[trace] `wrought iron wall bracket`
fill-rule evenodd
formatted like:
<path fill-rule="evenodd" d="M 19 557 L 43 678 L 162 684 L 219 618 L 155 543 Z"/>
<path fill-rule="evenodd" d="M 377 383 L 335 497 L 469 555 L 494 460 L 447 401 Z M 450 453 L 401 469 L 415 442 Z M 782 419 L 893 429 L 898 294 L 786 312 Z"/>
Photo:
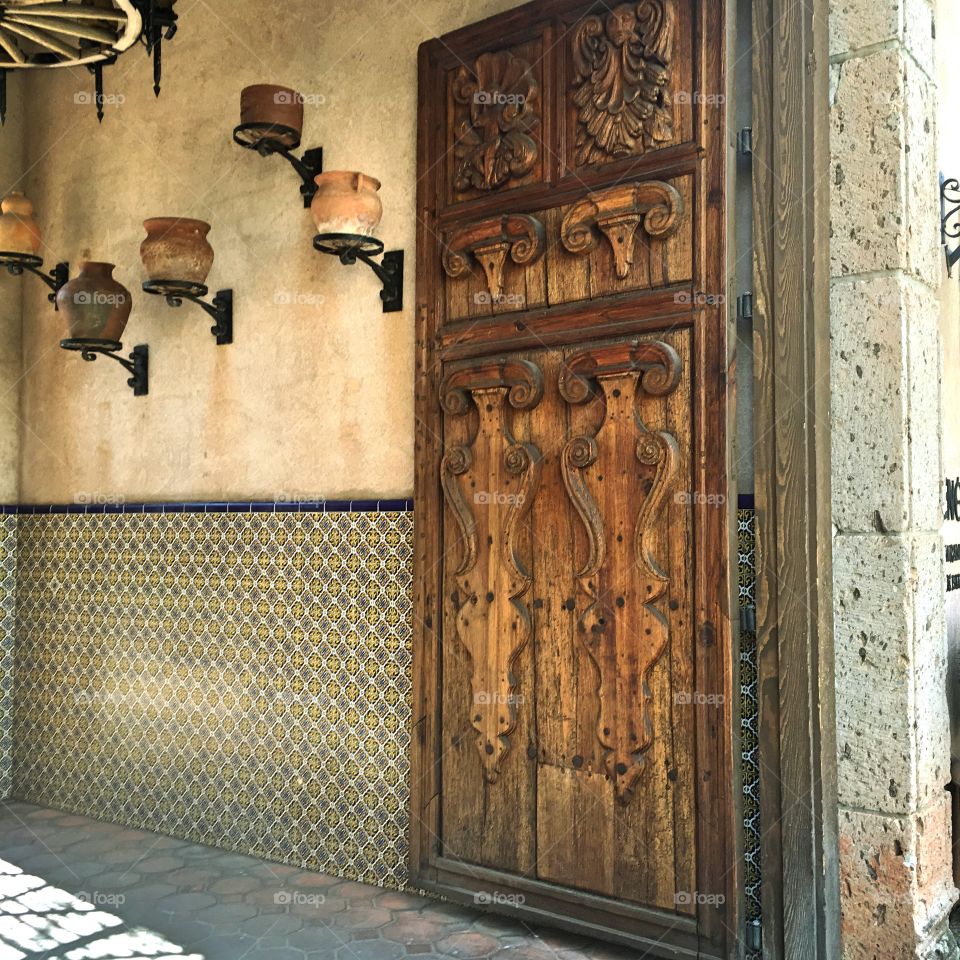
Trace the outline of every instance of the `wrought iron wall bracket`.
<path fill-rule="evenodd" d="M 331 233 L 317 235 L 314 239 L 314 246 L 319 252 L 337 257 L 343 265 L 353 265 L 359 260 L 369 266 L 381 282 L 382 288 L 380 295 L 384 313 L 403 311 L 404 252 L 400 250 L 385 252 L 381 262 L 372 259 L 384 251 L 384 244 L 373 237 Z"/>
<path fill-rule="evenodd" d="M 178 14 L 172 9 L 172 5 L 163 7 L 159 6 L 156 0 L 133 0 L 134 6 L 140 11 L 143 23 L 142 33 L 140 39 L 146 49 L 148 55 L 153 55 L 153 76 L 155 97 L 160 95 L 162 66 L 162 40 L 172 40 L 178 29 Z"/>
<path fill-rule="evenodd" d="M 127 360 L 118 355 L 123 346 L 120 342 L 97 339 L 65 339 L 59 344 L 63 349 L 80 352 L 82 359 L 89 362 L 95 361 L 98 355 L 106 356 L 116 361 L 131 374 L 127 381 L 127 385 L 132 388 L 135 397 L 148 395 L 149 349 L 147 345 L 136 345 Z"/>
<path fill-rule="evenodd" d="M 17 276 L 22 275 L 24 271 L 30 272 L 41 279 L 53 292 L 47 296 L 51 303 L 56 303 L 56 295 L 60 288 L 66 284 L 69 279 L 69 264 L 65 262 L 57 263 L 55 267 L 48 272 L 42 271 L 43 259 L 37 256 L 16 253 L 0 252 L 0 266 L 5 267 L 11 275 Z"/>
<path fill-rule="evenodd" d="M 960 241 L 960 182 L 955 178 L 946 179 L 941 173 L 940 180 L 941 224 L 941 241 L 944 247 L 948 271 L 948 276 L 953 276 L 953 268 L 960 258 L 960 242 L 956 242 L 952 249 L 949 241 Z"/>
<path fill-rule="evenodd" d="M 227 345 L 233 343 L 233 289 L 218 290 L 210 304 L 202 298 L 208 294 L 208 289 L 205 285 L 163 280 L 145 281 L 142 285 L 143 290 L 150 294 L 164 296 L 169 306 L 179 308 L 185 299 L 200 306 L 215 322 L 210 331 L 216 339 L 217 345 Z"/>
<path fill-rule="evenodd" d="M 253 150 L 263 157 L 279 155 L 288 161 L 302 180 L 300 191 L 303 200 L 304 208 L 309 208 L 316 193 L 317 187 L 314 179 L 323 172 L 323 148 L 315 148 L 307 150 L 300 159 L 291 152 L 300 146 L 299 136 L 293 128 L 267 123 L 247 123 L 235 128 L 233 136 L 235 142 L 243 148 Z"/>

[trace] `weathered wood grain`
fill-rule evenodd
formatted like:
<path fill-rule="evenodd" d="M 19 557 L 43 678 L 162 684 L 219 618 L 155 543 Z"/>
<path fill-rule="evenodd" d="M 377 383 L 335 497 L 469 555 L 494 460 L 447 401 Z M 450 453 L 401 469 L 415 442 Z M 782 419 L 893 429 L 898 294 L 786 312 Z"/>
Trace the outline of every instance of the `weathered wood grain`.
<path fill-rule="evenodd" d="M 821 0 L 799 8 L 781 0 L 758 0 L 754 3 L 755 273 L 754 349 L 755 365 L 758 644 L 759 670 L 764 951 L 771 959 L 839 957 L 838 888 L 836 856 L 836 755 L 832 690 L 833 656 L 831 602 L 829 430 L 829 193 L 827 4 Z"/>
<path fill-rule="evenodd" d="M 725 134 L 722 111 L 673 97 L 668 137 L 642 132 L 643 150 L 593 163 L 574 157 L 572 46 L 578 22 L 610 10 L 584 0 L 541 0 L 425 45 L 421 55 L 418 322 L 417 576 L 415 789 L 412 882 L 467 901 L 478 888 L 525 895 L 519 916 L 546 917 L 667 957 L 728 957 L 735 942 L 738 918 L 732 891 L 732 681 L 727 513 L 694 498 L 727 493 L 727 327 L 725 315 Z M 470 190 L 456 185 L 456 126 L 464 124 L 464 96 L 451 90 L 459 70 L 498 50 L 522 54 L 537 74 L 541 156 L 536 165 L 496 184 L 474 170 Z M 724 89 L 724 4 L 705 0 L 649 0 L 613 17 L 638 22 L 663 8 L 671 18 L 670 94 Z M 521 492 L 502 455 L 516 448 L 536 451 L 537 483 L 523 489 L 532 500 L 513 512 L 506 501 L 485 515 L 473 495 L 512 497 Z M 532 217 L 543 227 L 544 256 L 510 259 L 508 217 Z M 585 201 L 595 204 L 596 243 L 571 251 L 563 241 L 565 216 Z M 508 371 L 521 363 L 543 372 L 537 403 L 509 403 Z M 475 709 L 478 680 L 511 700 L 507 711 Z M 464 403 L 443 406 L 440 382 L 462 384 Z M 452 238 L 469 254 L 465 263 L 451 260 Z"/>

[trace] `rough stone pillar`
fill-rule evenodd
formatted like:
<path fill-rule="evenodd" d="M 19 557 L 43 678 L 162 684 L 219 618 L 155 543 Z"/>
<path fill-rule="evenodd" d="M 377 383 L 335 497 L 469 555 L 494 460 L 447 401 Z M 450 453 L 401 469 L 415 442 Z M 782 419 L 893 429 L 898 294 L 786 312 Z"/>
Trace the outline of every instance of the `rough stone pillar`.
<path fill-rule="evenodd" d="M 950 746 L 947 707 L 940 449 L 941 355 L 937 290 L 941 282 L 935 116 L 936 108 L 932 6 L 929 0 L 835 0 L 831 4 L 832 423 L 837 725 L 843 956 L 883 960 L 958 956 L 946 919 L 957 897 L 951 871 L 949 781 Z"/>

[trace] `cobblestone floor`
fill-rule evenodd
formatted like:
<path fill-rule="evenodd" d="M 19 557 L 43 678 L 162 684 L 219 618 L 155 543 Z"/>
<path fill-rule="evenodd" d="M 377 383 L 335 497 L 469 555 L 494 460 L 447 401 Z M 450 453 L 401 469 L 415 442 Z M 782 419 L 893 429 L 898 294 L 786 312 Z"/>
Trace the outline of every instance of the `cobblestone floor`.
<path fill-rule="evenodd" d="M 16 802 L 0 803 L 0 960 L 364 960 L 396 960 L 401 957 L 518 960 L 625 960 L 638 954 L 452 905 L 313 873 L 162 836 Z"/>

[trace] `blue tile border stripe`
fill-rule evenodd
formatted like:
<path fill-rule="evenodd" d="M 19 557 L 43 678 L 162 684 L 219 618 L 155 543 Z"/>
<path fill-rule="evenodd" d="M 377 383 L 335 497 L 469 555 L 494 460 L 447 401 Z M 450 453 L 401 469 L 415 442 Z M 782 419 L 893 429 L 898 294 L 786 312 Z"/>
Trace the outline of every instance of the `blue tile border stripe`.
<path fill-rule="evenodd" d="M 415 502 L 411 499 L 385 499 L 377 500 L 267 501 L 212 501 L 72 504 L 40 504 L 0 505 L 0 515 L 86 514 L 91 515 L 116 514 L 251 513 L 343 513 L 366 512 L 413 512 Z M 738 509 L 754 509 L 754 495 L 741 493 L 738 498 Z"/>
<path fill-rule="evenodd" d="M 370 512 L 412 512 L 414 501 L 407 499 L 373 500 L 274 501 L 260 501 L 181 502 L 38 504 L 0 505 L 0 515 L 80 514 L 84 515 L 129 514 L 240 513 L 347 513 Z"/>

